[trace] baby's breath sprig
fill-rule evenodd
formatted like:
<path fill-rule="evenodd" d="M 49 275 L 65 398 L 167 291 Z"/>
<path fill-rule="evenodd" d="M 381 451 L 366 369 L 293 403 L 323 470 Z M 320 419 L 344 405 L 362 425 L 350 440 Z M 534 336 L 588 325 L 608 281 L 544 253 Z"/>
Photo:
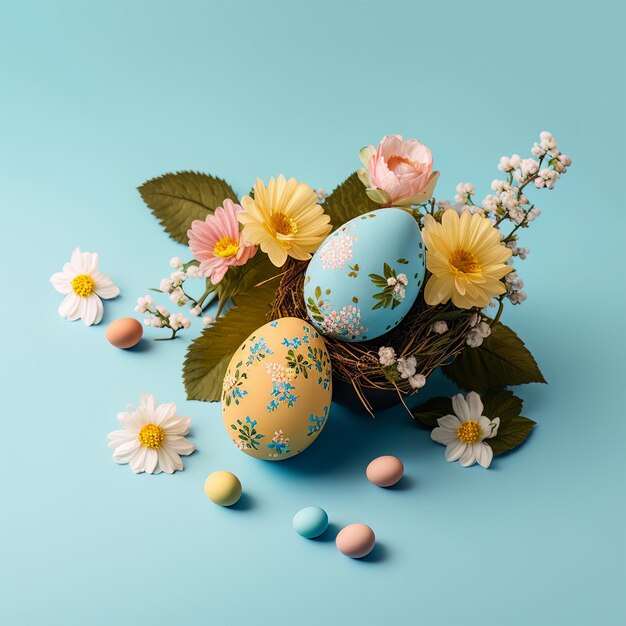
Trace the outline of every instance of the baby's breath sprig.
<path fill-rule="evenodd" d="M 156 305 L 151 296 L 147 295 L 137 299 L 136 312 L 148 314 L 144 321 L 144 325 L 156 328 L 168 328 L 172 331 L 172 335 L 167 338 L 158 338 L 157 341 L 170 340 L 175 338 L 179 330 L 189 328 L 191 324 L 190 320 L 181 313 L 170 313 L 165 307 Z"/>

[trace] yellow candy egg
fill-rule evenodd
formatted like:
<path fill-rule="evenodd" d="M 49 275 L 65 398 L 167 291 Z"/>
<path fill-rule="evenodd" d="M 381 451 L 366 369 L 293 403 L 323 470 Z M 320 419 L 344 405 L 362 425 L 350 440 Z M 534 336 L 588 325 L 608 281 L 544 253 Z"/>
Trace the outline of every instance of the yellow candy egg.
<path fill-rule="evenodd" d="M 281 318 L 259 328 L 244 341 L 231 358 L 223 383 L 222 410 L 224 425 L 234 444 L 242 451 L 256 458 L 268 460 L 281 460 L 292 457 L 306 448 L 316 439 L 326 422 L 330 408 L 332 389 L 331 363 L 323 339 L 310 324 L 298 318 Z"/>
<path fill-rule="evenodd" d="M 238 478 L 230 472 L 223 470 L 219 470 L 209 475 L 206 480 L 204 485 L 205 493 L 211 501 L 221 506 L 230 506 L 236 503 L 240 499 L 242 492 L 242 485 Z"/>

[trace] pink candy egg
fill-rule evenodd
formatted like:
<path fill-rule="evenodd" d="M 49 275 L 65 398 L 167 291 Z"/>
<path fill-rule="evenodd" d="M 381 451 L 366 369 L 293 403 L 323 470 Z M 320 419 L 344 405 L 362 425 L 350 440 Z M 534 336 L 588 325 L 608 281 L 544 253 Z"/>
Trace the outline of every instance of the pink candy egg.
<path fill-rule="evenodd" d="M 381 487 L 388 487 L 397 483 L 403 477 L 404 467 L 402 462 L 398 457 L 388 455 L 379 457 L 371 461 L 367 467 L 366 472 L 367 479 L 374 484 Z"/>
<path fill-rule="evenodd" d="M 339 532 L 336 538 L 336 546 L 341 553 L 351 558 L 361 558 L 369 554 L 375 546 L 375 535 L 372 529 L 364 524 L 358 523 L 346 526 Z"/>

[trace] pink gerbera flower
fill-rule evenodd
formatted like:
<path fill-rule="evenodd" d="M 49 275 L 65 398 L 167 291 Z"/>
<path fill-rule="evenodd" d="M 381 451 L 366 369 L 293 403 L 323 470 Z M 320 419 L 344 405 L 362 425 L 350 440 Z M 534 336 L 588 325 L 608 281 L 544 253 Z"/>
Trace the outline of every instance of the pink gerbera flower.
<path fill-rule="evenodd" d="M 223 207 L 217 207 L 213 215 L 208 215 L 204 221 L 195 220 L 188 231 L 189 245 L 192 253 L 196 259 L 200 261 L 199 269 L 202 275 L 211 279 L 212 285 L 220 282 L 230 267 L 243 265 L 257 253 L 257 246 L 250 244 L 244 240 L 239 230 L 239 224 L 236 213 L 244 209 L 229 199 L 223 201 Z"/>

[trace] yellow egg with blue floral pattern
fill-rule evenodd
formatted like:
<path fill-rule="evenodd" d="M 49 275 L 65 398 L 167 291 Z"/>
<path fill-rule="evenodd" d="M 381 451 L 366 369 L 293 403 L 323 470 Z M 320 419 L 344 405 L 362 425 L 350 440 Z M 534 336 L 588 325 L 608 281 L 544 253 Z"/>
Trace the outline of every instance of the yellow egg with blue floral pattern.
<path fill-rule="evenodd" d="M 314 327 L 300 319 L 288 317 L 269 322 L 255 331 L 244 341 L 231 358 L 224 378 L 222 396 L 222 414 L 226 431 L 236 447 L 255 458 L 277 461 L 293 457 L 308 447 L 317 437 L 326 423 L 330 409 L 332 390 L 332 375 L 330 358 L 323 339 Z"/>

